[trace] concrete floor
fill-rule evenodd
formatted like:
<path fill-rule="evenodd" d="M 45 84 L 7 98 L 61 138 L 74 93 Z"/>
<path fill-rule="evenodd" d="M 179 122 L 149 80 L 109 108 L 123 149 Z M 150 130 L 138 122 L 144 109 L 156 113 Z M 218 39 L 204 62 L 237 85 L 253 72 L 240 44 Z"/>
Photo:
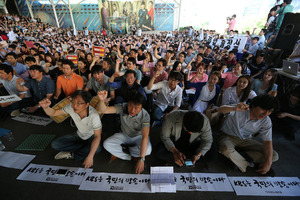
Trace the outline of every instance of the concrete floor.
<path fill-rule="evenodd" d="M 48 200 L 71 199 L 75 200 L 90 199 L 124 199 L 137 200 L 141 199 L 146 200 L 154 199 L 158 200 L 163 199 L 208 199 L 237 199 L 244 200 L 253 199 L 257 200 L 276 199 L 300 199 L 300 197 L 262 197 L 238 196 L 233 192 L 178 192 L 174 194 L 159 193 L 153 194 L 127 193 L 101 192 L 78 191 L 78 186 L 23 181 L 15 180 L 23 170 L 19 170 L 0 167 L 0 183 L 1 187 L 0 200 Z M 46 126 L 40 126 L 14 121 L 9 117 L 5 120 L 0 122 L 0 127 L 12 130 L 15 140 L 9 142 L 2 140 L 6 147 L 6 151 L 11 151 L 21 153 L 34 154 L 36 156 L 32 163 L 39 164 L 81 167 L 82 163 L 71 160 L 53 160 L 56 153 L 49 145 L 45 151 L 40 152 L 32 151 L 13 151 L 21 143 L 31 134 L 55 134 L 59 136 L 72 133 L 77 129 L 70 127 L 69 119 L 60 124 L 53 122 Z M 286 140 L 283 135 L 275 130 L 273 133 L 273 139 L 274 149 L 279 153 L 280 159 L 271 166 L 275 172 L 275 176 L 290 177 L 300 177 L 300 138 L 298 134 L 295 141 Z M 174 172 L 188 172 L 219 173 L 225 173 L 229 176 L 259 176 L 254 169 L 249 169 L 246 173 L 242 173 L 238 170 L 234 168 L 233 164 L 223 156 L 219 155 L 216 162 L 208 164 L 208 170 L 205 166 L 201 165 L 194 168 L 174 167 Z M 110 154 L 104 150 L 95 156 L 94 163 L 94 172 L 129 173 L 134 173 L 134 163 L 117 159 L 113 163 L 109 163 Z M 112 115 L 107 115 L 102 118 L 103 128 L 103 136 L 101 141 L 116 132 L 115 119 Z M 160 166 L 160 163 L 151 155 L 146 158 L 146 167 L 144 174 L 150 174 L 150 166 Z M 160 128 L 153 128 L 150 133 L 151 141 L 153 146 L 159 142 L 159 134 Z M 213 131 L 216 137 L 217 131 Z"/>

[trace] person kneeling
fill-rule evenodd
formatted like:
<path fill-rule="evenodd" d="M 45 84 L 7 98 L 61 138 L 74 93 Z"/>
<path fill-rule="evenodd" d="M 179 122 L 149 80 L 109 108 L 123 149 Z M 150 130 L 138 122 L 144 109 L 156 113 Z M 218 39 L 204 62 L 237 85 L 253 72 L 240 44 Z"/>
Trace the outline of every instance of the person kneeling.
<path fill-rule="evenodd" d="M 150 116 L 146 110 L 141 107 L 145 101 L 144 95 L 139 92 L 133 92 L 129 94 L 128 104 L 117 104 L 114 106 L 110 106 L 108 107 L 104 104 L 107 97 L 107 91 L 99 91 L 98 96 L 100 100 L 99 111 L 105 114 L 112 114 L 116 113 L 120 115 L 121 123 L 121 133 L 116 133 L 112 136 L 106 139 L 103 144 L 104 148 L 110 153 L 114 156 L 124 160 L 130 160 L 135 158 L 139 158 L 136 165 L 136 173 L 140 174 L 144 169 L 145 156 L 150 155 L 152 149 L 149 137 L 150 125 Z M 128 146 L 129 150 L 129 154 L 124 152 L 122 146 Z"/>
<path fill-rule="evenodd" d="M 91 101 L 92 97 L 87 91 L 78 90 L 73 94 L 72 99 L 72 103 L 67 105 L 61 109 L 55 110 L 49 107 L 51 105 L 51 101 L 47 98 L 39 102 L 39 104 L 44 110 L 46 114 L 52 117 L 65 114 L 69 114 L 74 121 L 75 124 L 78 129 L 76 134 L 63 136 L 54 140 L 52 143 L 52 148 L 61 152 L 56 155 L 54 159 L 67 159 L 84 160 L 83 164 L 85 169 L 93 166 L 93 160 L 95 153 L 99 153 L 101 149 L 99 145 L 101 138 L 101 130 L 102 126 L 100 118 L 98 112 L 94 108 L 89 105 L 90 99 Z"/>

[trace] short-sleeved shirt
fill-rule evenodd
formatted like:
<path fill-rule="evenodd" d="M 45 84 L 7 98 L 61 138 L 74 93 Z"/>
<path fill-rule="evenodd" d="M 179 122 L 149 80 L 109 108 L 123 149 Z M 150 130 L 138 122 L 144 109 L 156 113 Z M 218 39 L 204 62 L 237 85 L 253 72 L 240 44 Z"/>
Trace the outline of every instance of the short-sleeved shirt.
<path fill-rule="evenodd" d="M 226 118 L 222 126 L 221 130 L 228 135 L 239 137 L 241 139 L 247 139 L 251 138 L 253 134 L 260 133 L 261 138 L 265 141 L 272 141 L 272 124 L 271 120 L 268 116 L 260 120 L 250 120 L 250 110 L 246 111 L 236 111 L 230 112 L 228 116 Z"/>
<path fill-rule="evenodd" d="M 109 92 L 110 91 L 111 91 L 115 90 L 106 83 L 109 81 L 109 77 L 108 77 L 105 75 L 103 75 L 103 81 L 101 85 L 93 76 L 90 80 L 89 80 L 86 87 L 89 89 L 93 89 L 96 93 L 99 91 L 105 90 Z"/>
<path fill-rule="evenodd" d="M 83 78 L 80 76 L 74 73 L 73 72 L 71 79 L 66 78 L 66 76 L 64 75 L 60 75 L 57 79 L 57 88 L 61 89 L 63 90 L 65 95 L 67 96 L 71 96 L 77 89 L 78 87 L 83 88 Z"/>
<path fill-rule="evenodd" d="M 93 134 L 94 136 L 94 130 L 98 130 L 102 128 L 102 124 L 98 113 L 94 108 L 90 106 L 88 107 L 89 111 L 88 112 L 88 116 L 82 119 L 80 117 L 77 113 L 74 112 L 74 109 L 73 109 L 71 104 L 69 104 L 62 108 L 64 113 L 69 114 L 72 118 L 78 130 L 77 131 L 78 136 L 82 139 L 85 140 L 89 139 Z"/>
<path fill-rule="evenodd" d="M 34 79 L 30 79 L 26 84 L 25 82 L 25 87 L 33 91 L 34 100 L 37 102 L 45 98 L 46 98 L 47 94 L 53 94 L 54 90 L 55 90 L 55 86 L 54 82 L 50 79 L 46 77 L 43 76 L 42 80 L 39 83 L 38 81 Z"/>
<path fill-rule="evenodd" d="M 136 74 L 136 80 L 142 80 L 142 73 L 139 69 L 135 68 L 134 70 Z M 126 69 L 121 72 L 125 74 L 128 69 Z"/>
<path fill-rule="evenodd" d="M 159 76 L 155 79 L 154 83 L 155 83 L 169 79 L 168 78 L 168 74 L 164 69 Z M 151 67 L 149 68 L 150 70 L 150 78 L 151 78 L 155 75 L 156 71 L 156 67 Z"/>
<path fill-rule="evenodd" d="M 0 78 L 0 83 L 3 84 L 4 88 L 6 89 L 10 96 L 11 95 L 15 95 L 24 94 L 28 93 L 26 91 L 24 92 L 19 92 L 16 86 L 16 82 L 18 78 L 18 77 L 14 75 L 12 79 L 13 80 L 8 81 Z"/>
<path fill-rule="evenodd" d="M 224 92 L 222 100 L 222 104 L 220 105 L 235 105 L 239 103 L 240 103 L 240 97 L 238 97 L 236 90 L 237 89 L 236 86 L 232 86 L 234 87 L 227 88 Z M 248 98 L 246 98 L 244 102 L 245 102 L 249 99 L 253 99 L 256 95 L 257 96 L 255 92 L 252 90 L 251 90 L 248 96 Z"/>
<path fill-rule="evenodd" d="M 182 96 L 182 88 L 181 90 L 180 86 L 176 85 L 176 87 L 172 92 L 169 86 L 169 82 L 167 81 L 163 81 L 157 83 L 152 86 L 151 90 L 154 90 L 161 89 L 157 96 L 155 104 L 163 111 L 169 106 L 176 106 L 180 107 L 181 106 Z"/>
<path fill-rule="evenodd" d="M 10 66 L 15 70 L 18 75 L 20 75 L 24 73 L 27 69 L 25 65 L 22 64 L 17 62 L 18 63 L 14 66 L 13 66 L 8 62 L 3 63 L 6 64 Z"/>
<path fill-rule="evenodd" d="M 125 104 L 116 104 L 115 106 L 117 115 L 118 114 L 120 114 L 121 122 L 121 128 L 122 132 L 126 133 L 128 136 L 133 137 L 137 136 L 142 134 L 142 129 L 145 127 L 150 127 L 150 116 L 146 110 L 142 108 L 140 112 L 135 116 L 133 117 L 130 115 L 128 113 L 127 103 L 123 103 Z"/>
<path fill-rule="evenodd" d="M 203 72 L 202 79 L 199 79 L 199 77 L 195 78 L 194 82 L 193 80 L 194 83 L 201 82 L 207 82 L 208 80 L 208 75 L 204 73 Z M 190 80 L 195 76 L 197 75 L 197 72 L 192 72 L 190 75 Z"/>
<path fill-rule="evenodd" d="M 227 72 L 222 74 L 222 78 L 225 79 L 223 87 L 225 89 L 231 87 L 236 81 L 239 77 L 240 76 L 236 76 L 233 72 Z"/>

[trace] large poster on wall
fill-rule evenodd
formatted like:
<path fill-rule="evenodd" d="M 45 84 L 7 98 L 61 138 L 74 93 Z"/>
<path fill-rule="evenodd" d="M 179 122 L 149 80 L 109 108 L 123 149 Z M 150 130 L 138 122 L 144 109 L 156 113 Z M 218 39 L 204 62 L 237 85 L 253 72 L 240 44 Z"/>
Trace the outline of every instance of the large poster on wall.
<path fill-rule="evenodd" d="M 127 1 L 123 0 L 115 0 L 111 1 L 105 0 L 87 0 L 83 1 L 77 0 L 68 0 L 71 4 L 74 22 L 78 31 L 86 27 L 90 30 L 100 30 L 102 27 L 111 31 L 113 30 L 119 33 L 126 33 L 126 28 L 132 27 L 141 28 L 145 31 L 160 30 L 173 30 L 174 4 L 162 4 L 164 3 L 155 4 L 155 0 L 131 0 Z M 33 1 L 32 8 L 34 16 L 40 18 L 45 23 L 56 26 L 56 21 L 54 15 L 54 11 L 49 1 Z M 59 2 L 55 7 L 60 27 L 67 28 L 72 28 L 72 23 L 70 14 L 67 6 L 63 2 Z M 26 16 L 30 16 L 30 14 L 25 0 L 16 0 L 21 14 Z M 110 21 L 112 21 L 114 27 L 110 27 Z"/>
<path fill-rule="evenodd" d="M 141 29 L 150 31 L 154 29 L 154 0 L 137 0 L 127 1 L 121 0 L 109 1 L 105 0 L 101 0 L 100 10 L 103 27 L 107 29 L 109 28 L 109 21 L 115 21 L 111 18 L 124 18 L 118 21 L 122 21 L 126 19 L 128 26 L 139 28 L 143 28 Z"/>

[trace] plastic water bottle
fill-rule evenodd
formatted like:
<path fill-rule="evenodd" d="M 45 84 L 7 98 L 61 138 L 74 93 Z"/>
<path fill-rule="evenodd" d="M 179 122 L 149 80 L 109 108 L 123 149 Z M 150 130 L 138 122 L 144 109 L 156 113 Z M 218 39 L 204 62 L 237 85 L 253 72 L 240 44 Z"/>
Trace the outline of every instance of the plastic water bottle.
<path fill-rule="evenodd" d="M 1 141 L 0 139 L 0 150 L 4 150 L 5 148 L 5 147 Z"/>

